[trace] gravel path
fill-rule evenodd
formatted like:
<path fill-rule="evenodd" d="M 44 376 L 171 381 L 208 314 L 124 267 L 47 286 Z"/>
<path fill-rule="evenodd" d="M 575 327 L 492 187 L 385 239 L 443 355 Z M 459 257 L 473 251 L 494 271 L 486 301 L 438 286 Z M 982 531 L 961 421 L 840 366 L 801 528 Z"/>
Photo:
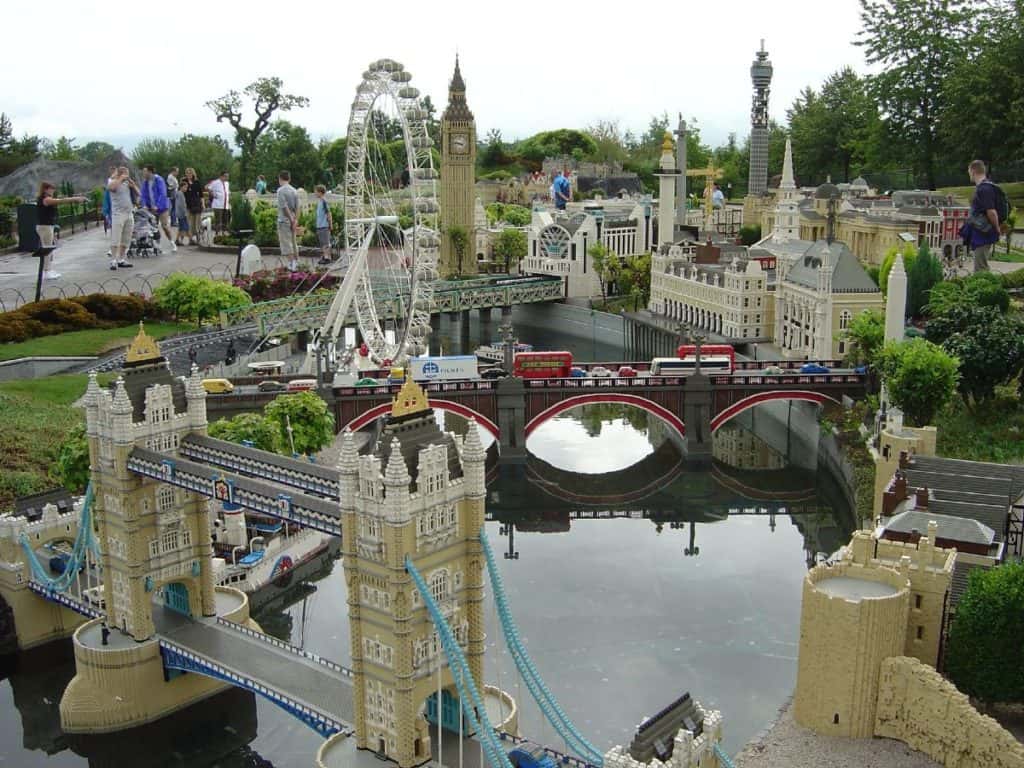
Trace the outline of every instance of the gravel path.
<path fill-rule="evenodd" d="M 940 764 L 898 741 L 886 739 L 848 739 L 818 735 L 796 724 L 792 716 L 792 699 L 780 712 L 778 719 L 769 729 L 749 743 L 734 761 L 737 768 L 844 768 L 941 768 Z"/>

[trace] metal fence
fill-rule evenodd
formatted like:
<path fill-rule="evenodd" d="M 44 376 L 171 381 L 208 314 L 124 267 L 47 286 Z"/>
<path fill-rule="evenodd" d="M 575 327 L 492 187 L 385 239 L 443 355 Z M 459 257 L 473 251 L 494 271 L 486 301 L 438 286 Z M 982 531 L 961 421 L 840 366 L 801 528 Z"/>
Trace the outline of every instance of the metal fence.
<path fill-rule="evenodd" d="M 70 281 L 62 281 L 58 283 L 43 283 L 42 298 L 48 299 L 61 298 L 68 299 L 93 293 L 102 293 L 151 297 L 156 288 L 172 274 L 184 273 L 222 281 L 232 281 L 234 274 L 234 263 L 220 262 L 208 266 L 201 266 L 186 270 L 176 270 L 172 273 L 157 272 L 140 275 L 130 275 L 126 277 L 114 276 L 105 279 L 87 280 L 82 282 Z M 2 288 L 0 292 L 0 311 L 11 311 L 34 300 L 34 289 Z"/>

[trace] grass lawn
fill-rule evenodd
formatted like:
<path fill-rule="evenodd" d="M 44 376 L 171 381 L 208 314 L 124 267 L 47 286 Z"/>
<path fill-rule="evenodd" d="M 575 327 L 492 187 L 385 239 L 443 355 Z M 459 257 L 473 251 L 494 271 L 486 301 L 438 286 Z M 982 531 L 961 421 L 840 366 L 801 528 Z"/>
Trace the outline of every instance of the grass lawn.
<path fill-rule="evenodd" d="M 138 325 L 133 324 L 122 327 L 109 329 L 91 329 L 41 337 L 24 342 L 0 344 L 0 360 L 8 360 L 30 356 L 57 356 L 96 355 L 128 344 L 138 332 Z M 169 322 L 152 322 L 145 325 L 146 332 L 157 339 L 195 330 L 195 325 Z"/>
<path fill-rule="evenodd" d="M 1009 205 L 1013 208 L 1019 208 L 1024 209 L 1024 182 L 1011 182 L 1006 184 L 1001 183 L 1000 186 L 1004 191 L 1008 199 Z M 939 191 L 948 194 L 952 194 L 962 199 L 966 202 L 970 202 L 975 187 L 968 185 L 966 186 L 940 188 Z"/>
<path fill-rule="evenodd" d="M 1024 263 L 1024 251 L 1013 248 L 1007 253 L 1005 245 L 1002 244 L 993 251 L 992 260 L 1001 262 L 1020 263 Z"/>
<path fill-rule="evenodd" d="M 87 376 L 82 373 L 0 383 L 0 510 L 8 509 L 15 497 L 45 490 L 58 484 L 49 477 L 49 471 L 67 434 L 85 419 L 82 410 L 70 407 L 84 392 L 87 384 Z M 112 374 L 101 376 L 101 382 L 110 381 Z"/>
<path fill-rule="evenodd" d="M 938 431 L 937 454 L 950 458 L 1007 463 L 1024 463 L 1024 406 L 1019 399 L 1005 393 L 976 413 L 972 413 L 960 402 L 956 402 L 935 420 Z"/>

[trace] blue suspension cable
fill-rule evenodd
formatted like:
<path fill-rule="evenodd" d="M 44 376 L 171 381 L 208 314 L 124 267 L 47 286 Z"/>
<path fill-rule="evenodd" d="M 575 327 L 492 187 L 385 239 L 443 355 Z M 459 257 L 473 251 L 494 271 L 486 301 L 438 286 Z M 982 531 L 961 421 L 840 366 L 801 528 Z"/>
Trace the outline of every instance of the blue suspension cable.
<path fill-rule="evenodd" d="M 603 764 L 603 753 L 583 736 L 560 707 L 541 677 L 520 639 L 517 626 L 512 616 L 504 590 L 503 583 L 484 529 L 480 530 L 480 539 L 485 556 L 506 642 L 520 674 L 545 717 L 565 741 L 587 761 L 600 768 Z"/>
<path fill-rule="evenodd" d="M 713 746 L 713 751 L 716 757 L 717 757 L 722 768 L 735 768 L 734 764 L 729 756 L 721 749 L 720 742 L 715 742 Z"/>
<path fill-rule="evenodd" d="M 488 760 L 492 768 L 513 768 L 489 720 L 486 709 L 477 689 L 466 659 L 461 647 L 455 639 L 448 623 L 433 598 L 425 581 L 408 556 L 405 562 L 406 569 L 412 578 L 427 608 L 439 637 L 460 696 L 463 711 L 471 727 L 481 740 Z M 440 700 L 438 706 L 438 716 L 440 720 Z"/>
<path fill-rule="evenodd" d="M 91 509 L 94 498 L 93 487 L 91 481 L 87 488 L 79 520 L 79 529 L 72 547 L 72 551 L 65 563 L 65 570 L 57 577 L 51 577 L 46 566 L 40 562 L 28 536 L 23 533 L 19 538 L 34 579 L 48 589 L 59 592 L 66 592 L 75 580 L 77 573 L 84 564 L 87 550 L 91 551 L 98 556 L 99 548 L 92 531 Z"/>

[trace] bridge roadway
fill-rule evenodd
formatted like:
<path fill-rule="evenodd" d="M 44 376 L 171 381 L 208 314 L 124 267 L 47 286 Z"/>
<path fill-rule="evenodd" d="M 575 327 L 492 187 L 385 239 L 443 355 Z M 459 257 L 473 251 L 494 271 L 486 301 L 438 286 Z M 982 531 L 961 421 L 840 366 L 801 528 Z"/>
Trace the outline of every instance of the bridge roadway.
<path fill-rule="evenodd" d="M 566 297 L 562 278 L 549 276 L 496 275 L 458 281 L 434 281 L 432 285 L 433 293 L 430 310 L 431 314 L 450 313 L 479 309 L 505 308 L 520 304 L 557 301 Z M 220 312 L 221 328 L 226 329 L 240 324 L 247 325 L 256 324 L 261 335 L 287 333 L 321 327 L 335 296 L 335 290 L 328 290 L 321 293 L 298 295 L 254 304 Z M 408 295 L 386 294 L 382 291 L 374 293 L 379 319 L 394 319 L 404 317 Z M 357 319 L 351 309 L 345 324 L 354 325 Z"/>
<path fill-rule="evenodd" d="M 218 617 L 192 618 L 171 610 L 155 601 L 151 609 L 157 638 L 164 655 L 166 667 L 209 675 L 260 694 L 324 733 L 340 731 L 352 732 L 355 715 L 354 710 L 352 671 L 334 662 L 252 629 Z M 31 590 L 45 599 L 58 603 L 91 619 L 103 614 L 97 607 L 79 598 L 75 584 L 65 593 L 56 592 L 33 580 L 28 583 Z M 92 627 L 81 636 L 82 643 L 100 646 L 102 641 L 98 627 Z M 235 608 L 230 596 L 217 593 L 219 614 Z M 109 644 L 135 643 L 115 629 L 108 638 Z"/>

